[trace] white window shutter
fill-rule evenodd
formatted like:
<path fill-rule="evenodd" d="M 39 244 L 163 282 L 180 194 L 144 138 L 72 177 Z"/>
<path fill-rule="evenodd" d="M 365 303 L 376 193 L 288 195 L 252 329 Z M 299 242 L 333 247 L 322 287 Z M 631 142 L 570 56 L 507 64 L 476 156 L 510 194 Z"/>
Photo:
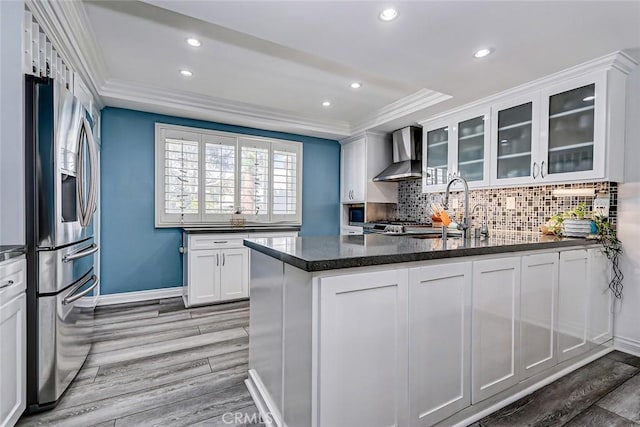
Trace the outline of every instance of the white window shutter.
<path fill-rule="evenodd" d="M 301 174 L 302 154 L 302 145 L 298 143 L 272 142 L 272 222 L 299 222 L 301 218 L 301 196 L 302 178 Z"/>

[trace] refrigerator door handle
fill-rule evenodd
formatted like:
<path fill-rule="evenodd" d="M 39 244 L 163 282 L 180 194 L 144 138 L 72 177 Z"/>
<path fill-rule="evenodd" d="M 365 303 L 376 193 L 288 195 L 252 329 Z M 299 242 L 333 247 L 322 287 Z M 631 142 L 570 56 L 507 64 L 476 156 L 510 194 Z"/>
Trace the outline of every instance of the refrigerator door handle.
<path fill-rule="evenodd" d="M 87 212 L 87 223 L 89 223 L 97 207 L 97 199 L 98 187 L 97 183 L 98 179 L 98 166 L 97 151 L 90 125 L 86 117 L 83 117 L 83 126 L 85 133 L 88 150 L 90 167 L 89 200 Z"/>
<path fill-rule="evenodd" d="M 99 249 L 98 245 L 94 243 L 84 248 L 83 248 L 77 252 L 69 255 L 64 256 L 62 260 L 65 263 L 90 255 L 98 251 Z"/>
<path fill-rule="evenodd" d="M 99 281 L 96 275 L 94 274 L 84 281 L 79 285 L 62 300 L 62 305 L 67 305 L 76 301 L 89 293 L 99 285 Z M 95 282 L 94 284 L 85 290 L 77 294 L 74 293 L 91 280 Z"/>

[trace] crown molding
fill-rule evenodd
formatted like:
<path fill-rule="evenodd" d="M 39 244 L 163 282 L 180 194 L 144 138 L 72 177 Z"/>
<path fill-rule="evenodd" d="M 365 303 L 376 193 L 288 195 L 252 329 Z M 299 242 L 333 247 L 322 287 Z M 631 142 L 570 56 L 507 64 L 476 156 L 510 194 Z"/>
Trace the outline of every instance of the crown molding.
<path fill-rule="evenodd" d="M 598 71 L 606 71 L 614 69 L 624 73 L 625 75 L 629 73 L 639 64 L 634 58 L 622 51 L 617 51 L 583 63 L 506 90 L 455 108 L 443 112 L 418 122 L 422 125 L 473 108 L 485 107 L 489 104 L 497 102 L 507 97 L 518 96 L 537 91 L 549 86 L 564 82 L 568 79 L 575 78 Z"/>
<path fill-rule="evenodd" d="M 114 79 L 108 79 L 101 89 L 100 94 L 108 105 L 127 108 L 136 108 L 155 113 L 176 115 L 249 127 L 316 136 L 326 138 L 337 139 L 350 135 L 350 128 L 349 123 L 324 121 L 305 118 L 287 112 L 219 98 L 176 90 L 141 85 L 137 83 Z"/>
<path fill-rule="evenodd" d="M 78 74 L 91 93 L 98 108 L 101 109 L 104 105 L 100 97 L 100 90 L 106 79 L 107 69 L 99 47 L 94 36 L 90 23 L 82 2 L 76 0 L 72 1 L 56 1 L 24 0 L 26 5 L 49 38 L 60 56 L 70 68 Z"/>
<path fill-rule="evenodd" d="M 374 128 L 392 121 L 423 110 L 434 105 L 452 98 L 452 96 L 430 90 L 425 88 L 389 104 L 375 112 L 371 114 L 366 118 L 353 126 L 351 134 L 356 134 Z"/>

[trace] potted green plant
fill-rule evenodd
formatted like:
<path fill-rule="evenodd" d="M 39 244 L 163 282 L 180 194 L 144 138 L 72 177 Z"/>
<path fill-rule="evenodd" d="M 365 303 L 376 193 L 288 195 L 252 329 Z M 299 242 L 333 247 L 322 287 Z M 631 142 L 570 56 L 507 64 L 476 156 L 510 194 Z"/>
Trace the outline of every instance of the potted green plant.
<path fill-rule="evenodd" d="M 602 245 L 602 252 L 612 264 L 612 276 L 609 284 L 609 288 L 616 298 L 621 299 L 623 286 L 622 284 L 623 274 L 619 265 L 619 258 L 622 253 L 621 241 L 617 237 L 616 231 L 607 219 L 591 214 L 586 211 L 586 203 L 582 202 L 575 208 L 566 212 L 557 214 L 552 216 L 546 225 L 549 232 L 559 235 L 570 237 L 585 237 L 590 234 Z M 591 226 L 595 224 L 595 229 Z"/>

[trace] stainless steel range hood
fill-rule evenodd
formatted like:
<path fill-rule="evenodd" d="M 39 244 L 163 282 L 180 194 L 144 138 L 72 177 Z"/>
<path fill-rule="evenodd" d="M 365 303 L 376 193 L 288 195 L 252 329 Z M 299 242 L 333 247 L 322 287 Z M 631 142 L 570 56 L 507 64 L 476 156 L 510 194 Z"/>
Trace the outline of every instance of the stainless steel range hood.
<path fill-rule="evenodd" d="M 374 178 L 373 181 L 380 182 L 391 182 L 422 178 L 421 169 L 422 129 L 418 127 L 411 126 L 393 131 L 393 163 Z"/>

